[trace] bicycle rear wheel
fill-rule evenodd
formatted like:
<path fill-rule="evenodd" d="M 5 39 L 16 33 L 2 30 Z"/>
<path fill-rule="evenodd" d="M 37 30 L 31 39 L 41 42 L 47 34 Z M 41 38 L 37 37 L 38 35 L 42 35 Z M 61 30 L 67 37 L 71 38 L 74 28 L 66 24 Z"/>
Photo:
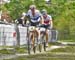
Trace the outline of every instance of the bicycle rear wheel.
<path fill-rule="evenodd" d="M 43 43 L 44 49 L 45 52 L 46 50 L 46 44 L 45 39 Z"/>
<path fill-rule="evenodd" d="M 46 44 L 45 35 L 43 35 L 43 46 L 45 52 L 46 50 Z"/>
<path fill-rule="evenodd" d="M 36 46 L 33 47 L 33 51 L 35 54 L 36 50 Z"/>
<path fill-rule="evenodd" d="M 39 52 L 43 51 L 42 50 L 42 47 L 40 43 L 39 45 Z"/>

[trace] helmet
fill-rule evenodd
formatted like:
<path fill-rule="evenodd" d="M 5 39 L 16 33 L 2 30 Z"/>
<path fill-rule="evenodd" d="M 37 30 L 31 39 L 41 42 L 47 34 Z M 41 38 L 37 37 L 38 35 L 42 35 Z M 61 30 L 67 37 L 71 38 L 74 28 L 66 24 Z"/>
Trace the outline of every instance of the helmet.
<path fill-rule="evenodd" d="M 30 9 L 33 9 L 34 8 L 35 10 L 36 6 L 34 5 L 30 5 Z"/>
<path fill-rule="evenodd" d="M 48 14 L 47 13 L 46 9 L 44 9 L 41 11 L 42 15 Z"/>

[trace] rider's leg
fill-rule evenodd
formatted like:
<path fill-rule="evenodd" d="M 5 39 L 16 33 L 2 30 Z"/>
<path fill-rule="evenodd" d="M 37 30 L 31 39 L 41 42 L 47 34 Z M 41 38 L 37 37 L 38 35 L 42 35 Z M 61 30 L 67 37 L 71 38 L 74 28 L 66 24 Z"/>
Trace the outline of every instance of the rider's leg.
<path fill-rule="evenodd" d="M 46 30 L 46 46 L 48 46 L 48 33 L 49 33 L 47 29 Z"/>
<path fill-rule="evenodd" d="M 38 40 L 38 45 L 40 42 L 40 30 L 37 29 L 36 31 Z"/>
<path fill-rule="evenodd" d="M 31 37 L 32 47 L 34 47 L 34 34 L 32 32 Z"/>

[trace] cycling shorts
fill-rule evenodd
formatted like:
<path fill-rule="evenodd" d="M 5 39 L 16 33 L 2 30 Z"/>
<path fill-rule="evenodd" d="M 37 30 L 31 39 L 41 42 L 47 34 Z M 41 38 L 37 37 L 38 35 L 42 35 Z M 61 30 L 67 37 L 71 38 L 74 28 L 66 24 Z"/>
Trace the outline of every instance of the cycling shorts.
<path fill-rule="evenodd" d="M 48 25 L 44 25 L 40 26 L 46 28 L 44 29 L 49 29 L 50 25 L 49 24 Z"/>
<path fill-rule="evenodd" d="M 35 22 L 30 22 L 31 24 L 31 26 L 35 26 L 39 25 L 40 22 L 37 22 L 33 23 Z"/>

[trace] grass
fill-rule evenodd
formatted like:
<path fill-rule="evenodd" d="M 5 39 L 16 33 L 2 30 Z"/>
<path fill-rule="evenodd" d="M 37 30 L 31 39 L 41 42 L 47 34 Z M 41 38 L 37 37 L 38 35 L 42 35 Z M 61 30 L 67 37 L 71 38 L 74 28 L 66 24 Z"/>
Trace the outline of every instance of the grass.
<path fill-rule="evenodd" d="M 27 53 L 27 48 L 26 47 L 18 48 L 11 49 L 7 49 L 5 48 L 9 48 L 11 47 L 6 47 L 0 50 L 0 54 L 9 54 L 20 53 Z"/>
<path fill-rule="evenodd" d="M 47 51 L 47 53 L 43 54 L 39 54 L 26 56 L 22 56 L 17 58 L 11 59 L 7 59 L 10 60 L 15 60 L 13 59 L 18 60 L 75 60 L 75 55 L 73 54 L 69 55 L 71 54 L 65 55 L 67 54 L 55 54 L 58 53 L 75 53 L 75 46 L 68 46 L 65 48 L 61 48 L 55 49 L 51 51 Z"/>
<path fill-rule="evenodd" d="M 25 56 L 19 57 L 14 59 L 17 60 L 66 60 L 64 59 L 69 60 L 74 60 L 75 58 L 75 56 L 73 55 L 59 55 L 47 53 L 48 54 L 40 54 L 27 56 Z M 13 59 L 8 59 L 11 60 L 15 60 Z"/>
<path fill-rule="evenodd" d="M 4 47 L 4 46 L 0 46 L 0 48 L 4 48 L 3 47 L 5 48 L 1 50 L 0 49 L 0 53 L 3 54 L 12 54 L 16 52 L 17 53 L 28 53 L 27 48 L 28 47 L 21 47 L 23 46 L 19 47 L 14 47 L 14 49 L 10 50 L 5 49 L 8 48 L 13 48 L 13 46 L 6 46 Z M 57 45 L 61 44 L 57 42 L 55 43 L 49 43 L 49 46 Z"/>
<path fill-rule="evenodd" d="M 15 48 L 14 50 L 10 50 L 4 49 L 0 50 L 0 53 L 5 54 L 9 54 L 14 53 L 14 51 L 17 53 L 27 53 L 27 47 L 23 47 L 19 48 Z M 51 52 L 71 52 L 69 51 L 75 52 L 75 47 L 74 46 L 70 46 L 65 48 L 60 48 L 52 50 Z M 49 43 L 49 47 L 55 45 L 59 45 L 60 47 L 61 43 L 56 42 L 54 43 Z M 6 46 L 6 48 L 7 48 L 7 47 Z"/>
<path fill-rule="evenodd" d="M 69 46 L 65 48 L 61 48 L 55 49 L 51 51 L 48 52 L 64 52 L 71 53 L 75 53 L 75 46 Z"/>
<path fill-rule="evenodd" d="M 27 48 L 25 47 L 21 48 L 15 48 L 16 52 L 19 53 L 27 53 Z"/>
<path fill-rule="evenodd" d="M 14 48 L 14 46 L 0 46 L 0 48 Z"/>
<path fill-rule="evenodd" d="M 75 42 L 75 40 L 73 39 L 69 39 L 67 40 L 60 40 L 58 41 L 65 42 Z"/>
<path fill-rule="evenodd" d="M 0 49 L 0 54 L 14 54 L 14 51 L 12 50 L 2 49 L 1 51 Z"/>
<path fill-rule="evenodd" d="M 57 45 L 61 45 L 61 43 L 57 42 L 51 42 L 50 41 L 49 46 Z"/>
<path fill-rule="evenodd" d="M 75 53 L 75 46 L 68 45 L 66 48 L 60 48 L 49 51 L 46 52 L 48 53 L 43 54 L 39 54 L 26 56 L 20 56 L 16 58 L 10 59 L 4 59 L 7 60 L 75 60 L 75 55 L 72 53 Z M 19 53 L 26 53 L 28 51 L 25 49 L 28 49 L 24 47 L 22 48 L 15 48 L 18 54 Z M 62 44 L 57 42 L 55 43 L 49 43 L 49 46 L 57 45 L 61 45 Z M 71 53 L 71 55 L 69 54 L 68 55 L 64 54 L 59 54 L 60 53 Z M 5 52 L 5 50 L 0 51 L 3 52 Z M 6 50 L 7 53 L 6 54 L 9 52 L 7 51 Z M 57 52 L 58 54 L 56 54 Z M 72 56 L 72 54 L 73 54 L 73 55 Z"/>

